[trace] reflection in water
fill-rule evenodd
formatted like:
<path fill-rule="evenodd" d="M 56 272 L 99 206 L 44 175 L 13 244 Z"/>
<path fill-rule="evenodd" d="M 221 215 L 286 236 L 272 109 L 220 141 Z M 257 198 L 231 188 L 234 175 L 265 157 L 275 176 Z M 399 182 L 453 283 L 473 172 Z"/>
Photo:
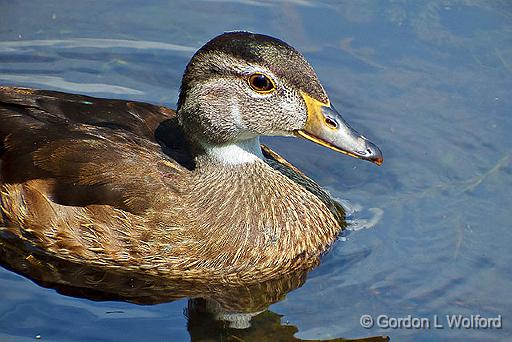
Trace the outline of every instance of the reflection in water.
<path fill-rule="evenodd" d="M 29 278 L 43 287 L 52 288 L 63 295 L 85 298 L 97 301 L 115 300 L 141 304 L 155 304 L 167 302 L 186 297 L 190 298 L 186 312 L 188 320 L 188 329 L 192 340 L 221 339 L 227 341 L 260 340 L 299 341 L 292 336 L 299 330 L 294 326 L 281 324 L 279 315 L 267 310 L 268 306 L 284 298 L 287 293 L 303 285 L 308 270 L 301 270 L 283 277 L 249 285 L 233 285 L 211 284 L 206 281 L 196 281 L 149 276 L 144 274 L 110 269 L 102 269 L 71 262 L 51 255 L 21 240 L 7 232 L 0 230 L 0 265 Z M 387 337 L 370 337 L 359 341 L 384 341 Z"/>
<path fill-rule="evenodd" d="M 189 302 L 189 306 L 187 311 L 188 323 L 188 328 L 192 341 L 282 341 L 303 341 L 293 336 L 299 331 L 294 325 L 283 325 L 281 322 L 281 316 L 268 310 L 258 313 L 252 317 L 251 314 L 231 314 L 230 321 L 226 322 L 218 319 L 218 314 L 207 300 L 194 300 Z M 388 336 L 375 336 L 359 339 L 348 339 L 338 338 L 322 341 L 353 341 L 368 342 L 389 341 Z M 250 325 L 245 325 L 250 318 Z"/>

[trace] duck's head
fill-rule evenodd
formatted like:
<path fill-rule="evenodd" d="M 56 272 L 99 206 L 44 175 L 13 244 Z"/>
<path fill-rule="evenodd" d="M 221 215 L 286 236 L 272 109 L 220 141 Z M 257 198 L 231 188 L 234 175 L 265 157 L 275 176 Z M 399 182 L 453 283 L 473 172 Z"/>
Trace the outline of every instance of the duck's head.
<path fill-rule="evenodd" d="M 188 137 L 200 146 L 205 152 L 221 162 L 233 164 L 250 161 L 261 156 L 258 137 L 263 135 L 286 136 L 299 136 L 348 155 L 381 164 L 383 160 L 380 149 L 349 126 L 331 104 L 313 69 L 300 53 L 284 42 L 269 36 L 244 32 L 229 32 L 216 37 L 207 43 L 193 56 L 184 73 L 178 105 L 178 117 Z"/>

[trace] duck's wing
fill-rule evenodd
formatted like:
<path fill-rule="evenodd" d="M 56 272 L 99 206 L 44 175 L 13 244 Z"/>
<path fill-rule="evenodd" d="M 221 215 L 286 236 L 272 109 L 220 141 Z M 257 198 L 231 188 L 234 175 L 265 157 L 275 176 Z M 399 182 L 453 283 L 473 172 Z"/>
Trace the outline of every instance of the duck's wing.
<path fill-rule="evenodd" d="M 56 92 L 4 87 L 0 87 L 0 145 L 1 173 L 0 184 L 24 184 L 37 179 L 42 192 L 53 202 L 69 206 L 108 205 L 136 214 L 143 212 L 172 192 L 175 181 L 188 170 L 162 152 L 162 146 L 156 142 L 155 133 L 162 122 L 173 120 L 175 113 L 169 109 L 148 104 L 118 100 L 108 100 Z"/>

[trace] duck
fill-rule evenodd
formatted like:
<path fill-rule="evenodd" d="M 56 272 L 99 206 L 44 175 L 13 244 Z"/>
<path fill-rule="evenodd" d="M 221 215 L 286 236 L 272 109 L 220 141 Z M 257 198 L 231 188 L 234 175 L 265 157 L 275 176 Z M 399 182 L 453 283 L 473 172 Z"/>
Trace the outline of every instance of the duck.
<path fill-rule="evenodd" d="M 345 227 L 345 214 L 342 206 L 325 190 L 273 150 L 260 143 L 260 136 L 291 136 L 303 138 L 341 153 L 380 165 L 383 159 L 380 149 L 350 126 L 331 103 L 313 68 L 297 50 L 281 40 L 270 36 L 242 31 L 224 33 L 210 40 L 193 55 L 184 71 L 176 110 L 141 102 L 100 98 L 54 91 L 0 86 L 0 198 L 2 231 L 58 258 L 98 268 L 113 269 L 177 279 L 206 279 L 211 282 L 245 282 L 260 281 L 316 265 Z"/>

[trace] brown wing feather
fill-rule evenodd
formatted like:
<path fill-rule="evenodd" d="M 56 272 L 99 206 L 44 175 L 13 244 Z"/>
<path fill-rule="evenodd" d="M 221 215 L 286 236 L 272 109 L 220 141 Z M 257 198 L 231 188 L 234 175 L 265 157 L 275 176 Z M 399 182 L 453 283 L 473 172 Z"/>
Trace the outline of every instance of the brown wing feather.
<path fill-rule="evenodd" d="M 117 129 L 122 129 L 155 142 L 154 133 L 162 121 L 175 117 L 175 112 L 165 107 L 139 102 L 98 98 L 52 91 L 7 87 L 0 87 L 0 102 L 2 107 L 26 114 L 24 119 L 33 118 L 32 122 L 53 123 L 78 123 Z"/>
<path fill-rule="evenodd" d="M 108 100 L 47 91 L 0 87 L 0 119 L 2 123 L 0 128 L 2 168 L 2 184 L 20 184 L 33 179 L 53 179 L 47 194 L 56 203 L 74 206 L 85 206 L 91 204 L 106 204 L 135 213 L 140 213 L 160 199 L 154 194 L 172 192 L 173 188 L 172 180 L 187 170 L 164 154 L 160 145 L 156 143 L 155 132 L 161 123 L 173 119 L 175 113 L 168 109 L 148 104 L 114 100 Z M 154 167 L 140 167 L 143 165 L 154 165 Z"/>

